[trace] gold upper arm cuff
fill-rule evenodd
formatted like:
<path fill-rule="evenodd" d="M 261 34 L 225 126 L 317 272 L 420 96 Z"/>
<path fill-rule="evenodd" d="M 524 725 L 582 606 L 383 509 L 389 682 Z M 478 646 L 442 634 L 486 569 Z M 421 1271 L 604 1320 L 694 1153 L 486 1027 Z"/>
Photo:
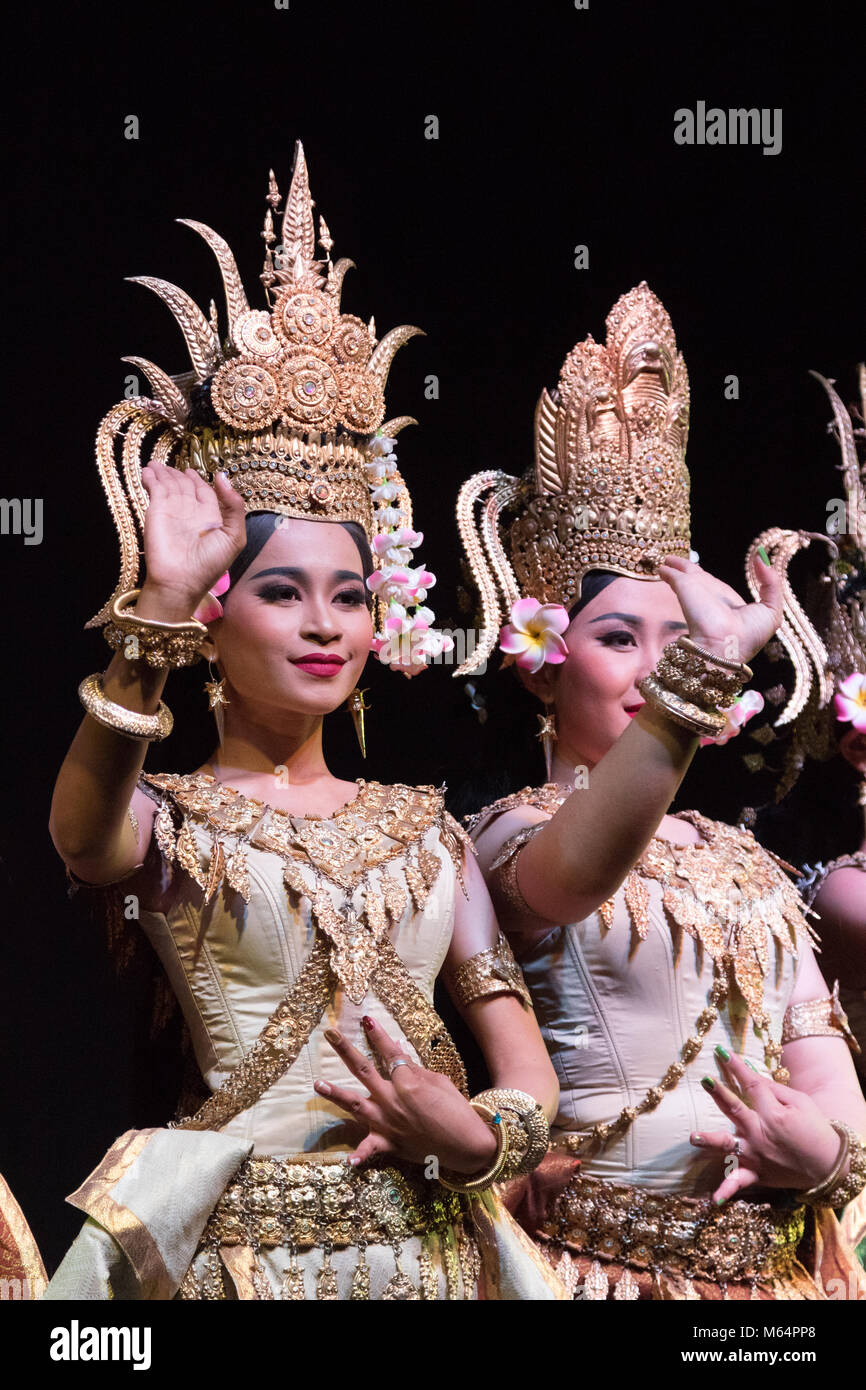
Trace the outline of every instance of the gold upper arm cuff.
<path fill-rule="evenodd" d="M 841 1005 L 838 994 L 838 980 L 831 996 L 806 1001 L 790 1005 L 785 1013 L 781 1040 L 783 1045 L 802 1037 L 843 1035 L 853 1051 L 859 1053 L 861 1049 L 849 1025 L 846 1013 Z"/>
<path fill-rule="evenodd" d="M 532 1009 L 531 997 L 507 939 L 500 931 L 496 945 L 476 954 L 465 961 L 455 970 L 452 979 L 455 998 L 460 1005 L 466 1006 L 481 998 L 504 993 L 514 993 L 526 1007 Z"/>
<path fill-rule="evenodd" d="M 492 862 L 489 871 L 491 875 L 495 875 L 497 886 L 504 901 L 519 915 L 539 916 L 526 901 L 520 889 L 517 877 L 517 864 L 520 852 L 527 842 L 542 829 L 546 822 L 542 821 L 523 828 L 504 842 Z"/>

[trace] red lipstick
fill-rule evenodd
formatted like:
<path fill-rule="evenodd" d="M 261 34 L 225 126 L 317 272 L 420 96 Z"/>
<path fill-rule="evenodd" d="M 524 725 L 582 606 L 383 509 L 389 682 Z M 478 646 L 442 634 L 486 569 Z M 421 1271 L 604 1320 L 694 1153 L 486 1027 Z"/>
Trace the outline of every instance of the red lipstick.
<path fill-rule="evenodd" d="M 346 663 L 345 659 L 333 653 L 311 653 L 292 660 L 292 664 L 306 673 L 321 678 L 326 678 L 336 676 Z"/>

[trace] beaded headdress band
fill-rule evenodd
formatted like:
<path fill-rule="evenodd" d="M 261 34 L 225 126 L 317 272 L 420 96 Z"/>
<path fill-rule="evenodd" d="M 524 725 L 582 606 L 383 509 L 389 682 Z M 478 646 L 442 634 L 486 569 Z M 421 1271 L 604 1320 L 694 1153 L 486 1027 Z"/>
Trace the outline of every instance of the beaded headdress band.
<path fill-rule="evenodd" d="M 382 622 L 396 605 L 405 624 L 407 608 L 422 602 L 434 576 L 407 563 L 422 537 L 413 531 L 411 501 L 393 452 L 393 436 L 414 419 L 406 415 L 385 421 L 384 386 L 394 354 L 421 329 L 401 325 L 377 341 L 374 324 L 340 311 L 342 284 L 352 260 L 331 261 L 332 237 L 320 216 L 318 240 L 325 258 L 316 260 L 313 204 L 302 146 L 297 142 L 291 186 L 282 216 L 280 243 L 273 226 L 282 199 L 271 170 L 264 227 L 265 261 L 261 277 L 269 309 L 250 308 L 232 251 L 222 237 L 200 222 L 178 219 L 202 236 L 217 257 L 225 292 L 228 331 L 222 338 L 215 303 L 207 317 L 179 287 L 154 277 L 129 277 L 154 291 L 170 308 L 184 335 L 193 370 L 172 376 L 141 356 L 124 358 L 147 376 L 153 395 L 116 404 L 99 426 L 96 449 L 99 472 L 121 544 L 121 570 L 116 590 L 86 627 L 105 625 L 116 597 L 136 586 L 139 569 L 139 542 L 148 500 L 141 481 L 141 468 L 150 461 L 193 470 L 210 483 L 220 469 L 243 498 L 247 513 L 269 511 L 290 517 L 360 523 L 371 543 L 376 571 L 372 582 Z M 122 484 L 115 455 L 122 440 Z M 433 615 L 424 609 L 426 633 Z"/>
<path fill-rule="evenodd" d="M 535 413 L 535 464 L 520 479 L 492 469 L 475 475 L 462 486 L 457 505 L 458 526 L 469 567 L 480 598 L 481 638 L 471 658 L 454 673 L 461 676 L 476 670 L 492 652 L 502 623 L 520 597 L 569 607 L 580 597 L 583 575 L 596 568 L 635 578 L 655 579 L 657 566 L 667 554 L 689 555 L 689 478 L 685 463 L 689 413 L 688 378 L 666 309 L 644 282 L 618 299 L 608 316 L 606 345 L 588 338 L 574 347 L 564 362 L 556 391 L 543 390 Z"/>
<path fill-rule="evenodd" d="M 834 711 L 834 696 L 838 696 L 840 685 L 855 673 L 866 674 L 866 463 L 858 458 L 857 439 L 866 440 L 863 419 L 866 414 L 866 366 L 859 366 L 861 420 L 856 423 L 830 382 L 817 372 L 810 373 L 825 389 L 832 405 L 833 420 L 828 428 L 840 446 L 844 517 L 833 513 L 826 533 L 770 528 L 752 542 L 746 557 L 746 577 L 753 596 L 759 595 L 754 561 L 759 547 L 763 545 L 783 583 L 784 617 L 777 635 L 794 668 L 794 686 L 773 726 L 777 730 L 791 725 L 791 737 L 776 795 L 778 801 L 793 787 L 807 758 L 823 762 L 837 752 L 840 727 Z M 792 588 L 788 568 L 794 557 L 815 541 L 822 542 L 829 550 L 829 559 L 802 606 Z M 756 771 L 764 759 L 755 754 L 749 765 Z"/>

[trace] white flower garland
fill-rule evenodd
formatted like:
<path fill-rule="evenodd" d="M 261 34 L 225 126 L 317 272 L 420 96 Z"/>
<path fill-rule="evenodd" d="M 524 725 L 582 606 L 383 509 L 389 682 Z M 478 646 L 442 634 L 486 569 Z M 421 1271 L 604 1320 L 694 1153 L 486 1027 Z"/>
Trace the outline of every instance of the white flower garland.
<path fill-rule="evenodd" d="M 436 582 L 435 575 L 420 564 L 412 566 L 413 552 L 423 541 L 423 535 L 406 524 L 407 516 L 396 503 L 400 489 L 394 439 L 379 433 L 372 438 L 368 447 L 367 475 L 374 507 L 374 519 L 380 529 L 370 544 L 378 567 L 367 581 L 367 587 L 376 597 L 388 604 L 382 631 L 374 634 L 372 647 L 381 662 L 410 675 L 424 668 L 429 660 L 453 649 L 452 637 L 431 628 L 436 614 L 424 604 L 428 591 Z"/>

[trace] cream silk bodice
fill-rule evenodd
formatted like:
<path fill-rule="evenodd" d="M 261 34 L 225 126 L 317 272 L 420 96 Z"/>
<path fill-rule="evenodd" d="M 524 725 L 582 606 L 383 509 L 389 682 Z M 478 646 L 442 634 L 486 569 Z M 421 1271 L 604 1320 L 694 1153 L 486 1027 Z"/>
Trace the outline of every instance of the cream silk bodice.
<path fill-rule="evenodd" d="M 209 1087 L 215 1091 L 250 1051 L 271 1015 L 297 981 L 312 952 L 317 932 L 313 880 L 328 899 L 317 898 L 319 929 L 329 901 L 337 928 L 347 902 L 354 904 L 368 939 L 370 916 L 388 938 L 432 1016 L 433 986 L 451 941 L 459 834 L 433 789 L 389 788 L 363 783 L 348 827 L 370 862 L 346 861 L 346 807 L 333 821 L 286 816 L 220 786 L 218 800 L 209 794 L 218 784 L 200 774 L 194 777 L 142 779 L 142 789 L 161 800 L 155 834 L 165 857 L 175 856 L 171 885 L 156 912 L 141 905 L 140 923 L 159 956 L 188 1023 L 198 1064 Z M 255 1102 L 220 1127 L 223 1133 L 254 1144 L 253 1153 L 281 1156 L 303 1152 L 348 1151 L 365 1132 L 353 1127 L 345 1114 L 312 1089 L 317 1079 L 366 1093 L 322 1036 L 326 1028 L 337 1028 L 366 1055 L 371 1055 L 360 1022 L 363 1013 L 373 1017 L 418 1060 L 412 1022 L 420 1012 L 402 983 L 395 986 L 409 1009 L 401 1028 L 372 983 L 354 1002 L 337 977 L 333 977 L 326 1006 L 286 1072 Z M 282 855 L 257 843 L 266 828 L 289 850 L 305 839 L 314 859 Z M 204 894 L 222 842 L 222 879 L 207 903 Z M 238 839 L 224 827 L 241 828 L 243 865 L 230 859 Z M 382 911 L 384 875 L 388 875 L 391 914 Z M 314 872 L 313 863 L 334 872 L 337 882 Z M 286 877 L 311 894 L 288 889 Z M 351 883 L 366 867 L 363 881 Z"/>
<path fill-rule="evenodd" d="M 688 1143 L 690 1132 L 733 1129 L 701 1085 L 702 1076 L 721 1077 L 712 1049 L 718 1044 L 748 1060 L 766 1076 L 765 1041 L 778 1043 L 799 967 L 799 945 L 809 932 L 793 888 L 782 870 L 747 832 L 697 818 L 708 844 L 676 847 L 654 839 L 640 863 L 608 903 L 582 921 L 552 928 L 519 960 L 561 1088 L 560 1108 L 551 1134 L 554 1141 L 616 1119 L 625 1107 L 636 1107 L 678 1062 L 675 1084 L 663 1087 L 657 1105 L 636 1116 L 625 1131 L 582 1157 L 581 1173 L 667 1192 L 700 1194 L 712 1191 L 719 1181 L 719 1162 Z M 718 972 L 714 970 L 714 954 L 731 981 L 727 1001 L 691 1047 L 692 1060 L 683 1066 L 681 1055 L 708 1004 Z M 763 1009 L 767 1023 L 763 1035 L 755 1020 Z M 723 911 L 735 896 L 739 910 Z"/>

